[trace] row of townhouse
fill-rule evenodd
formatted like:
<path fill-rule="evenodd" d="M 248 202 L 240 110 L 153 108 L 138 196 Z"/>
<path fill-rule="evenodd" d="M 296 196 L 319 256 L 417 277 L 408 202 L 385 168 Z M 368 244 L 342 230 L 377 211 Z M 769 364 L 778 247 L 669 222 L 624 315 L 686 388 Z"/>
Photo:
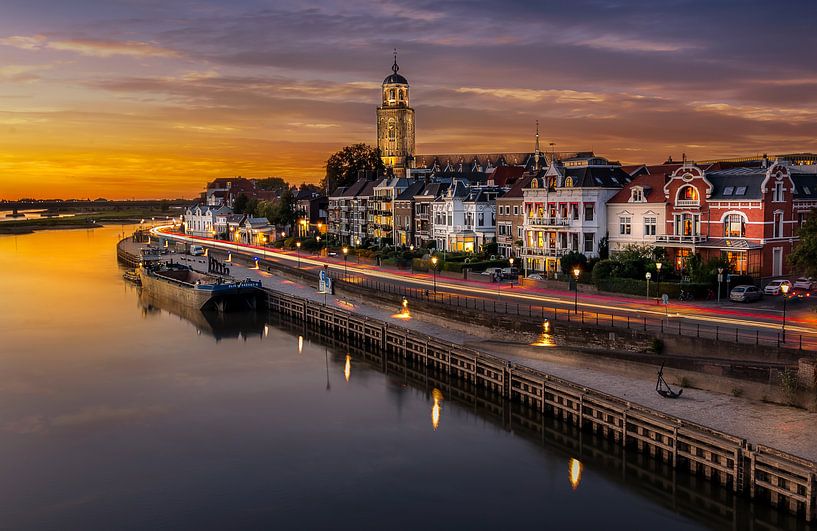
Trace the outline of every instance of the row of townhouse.
<path fill-rule="evenodd" d="M 527 273 L 541 273 L 551 276 L 561 271 L 560 258 L 569 252 L 578 252 L 597 259 L 607 247 L 612 255 L 633 244 L 663 247 L 668 261 L 676 269 L 683 272 L 688 258 L 698 253 L 704 260 L 719 256 L 731 263 L 734 272 L 761 278 L 788 274 L 787 257 L 797 240 L 797 229 L 817 206 L 817 165 L 797 162 L 793 156 L 780 156 L 778 162 L 762 159 L 695 164 L 669 161 L 661 165 L 622 166 L 589 152 L 566 157 L 550 157 L 545 168 L 503 167 L 508 178 L 499 177 L 499 169 L 475 182 L 459 174 L 425 172 L 423 179 L 401 178 L 361 179 L 347 188 L 338 189 L 329 199 L 329 230 L 343 242 L 354 245 L 386 239 L 398 245 L 433 246 L 441 250 L 470 252 L 480 250 L 487 242 L 496 241 L 500 255 L 518 258 Z"/>
<path fill-rule="evenodd" d="M 683 271 L 687 258 L 697 254 L 704 260 L 719 257 L 727 261 L 734 272 L 758 278 L 775 277 L 790 274 L 787 258 L 798 239 L 797 230 L 817 207 L 817 166 L 813 164 L 794 164 L 782 158 L 774 163 L 764 159 L 739 163 L 681 164 L 639 167 L 634 173 L 635 178 L 608 203 L 608 229 L 611 254 L 619 251 L 629 244 L 652 245 L 665 249 L 666 256 L 676 270 Z"/>
<path fill-rule="evenodd" d="M 193 236 L 222 239 L 255 245 L 264 245 L 274 240 L 276 236 L 275 229 L 266 218 L 255 217 L 245 214 L 234 214 L 231 208 L 224 206 L 215 206 L 203 204 L 196 204 L 188 207 L 182 217 L 182 226 L 185 233 Z"/>

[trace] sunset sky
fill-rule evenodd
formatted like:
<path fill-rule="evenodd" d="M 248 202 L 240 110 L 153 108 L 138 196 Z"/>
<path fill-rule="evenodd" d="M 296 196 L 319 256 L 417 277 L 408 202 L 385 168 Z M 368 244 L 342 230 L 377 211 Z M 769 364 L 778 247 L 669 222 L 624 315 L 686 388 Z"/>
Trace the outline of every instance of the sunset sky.
<path fill-rule="evenodd" d="M 216 176 L 282 176 L 293 182 L 320 180 L 326 158 L 339 147 L 354 142 L 374 143 L 379 84 L 390 71 L 393 47 L 399 49 L 400 72 L 408 78 L 416 111 L 418 153 L 531 150 L 536 119 L 540 120 L 543 143 L 555 142 L 559 150 L 589 149 L 624 162 L 661 162 L 669 155 L 700 159 L 750 154 L 817 150 L 817 1 L 765 1 L 532 1 L 494 0 L 477 2 L 337 1 L 3 0 L 0 9 L 0 198 L 37 197 L 192 197 Z"/>

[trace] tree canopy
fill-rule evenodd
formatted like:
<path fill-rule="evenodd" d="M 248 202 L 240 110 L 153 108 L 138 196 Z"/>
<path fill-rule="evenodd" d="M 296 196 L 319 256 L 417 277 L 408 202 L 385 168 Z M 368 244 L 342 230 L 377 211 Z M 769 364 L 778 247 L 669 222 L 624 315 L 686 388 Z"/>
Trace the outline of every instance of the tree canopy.
<path fill-rule="evenodd" d="M 330 195 L 337 188 L 341 186 L 348 186 L 356 181 L 360 170 L 377 174 L 382 173 L 385 169 L 381 156 L 380 150 L 364 143 L 360 143 L 345 147 L 328 158 L 326 165 L 326 174 L 321 183 L 321 190 L 327 190 L 327 183 Z"/>
<path fill-rule="evenodd" d="M 800 274 L 808 276 L 817 276 L 817 215 L 812 214 L 800 228 L 798 232 L 799 239 L 789 257 L 789 262 L 793 269 Z"/>
<path fill-rule="evenodd" d="M 258 179 L 256 181 L 256 185 L 258 189 L 266 191 L 275 191 L 281 193 L 285 190 L 289 188 L 289 184 L 281 177 L 268 177 L 270 178 Z"/>

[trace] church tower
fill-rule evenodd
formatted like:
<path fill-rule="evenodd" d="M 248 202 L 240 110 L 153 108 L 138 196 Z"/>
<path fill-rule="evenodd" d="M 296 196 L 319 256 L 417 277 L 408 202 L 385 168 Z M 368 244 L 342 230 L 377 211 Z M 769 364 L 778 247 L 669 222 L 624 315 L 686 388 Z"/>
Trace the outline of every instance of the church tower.
<path fill-rule="evenodd" d="M 415 150 L 415 134 L 414 109 L 410 107 L 409 98 L 409 84 L 405 77 L 398 73 L 397 54 L 395 49 L 392 74 L 386 77 L 382 85 L 382 104 L 377 109 L 377 131 L 378 145 L 385 166 L 393 168 L 395 176 L 405 176 L 409 161 Z"/>

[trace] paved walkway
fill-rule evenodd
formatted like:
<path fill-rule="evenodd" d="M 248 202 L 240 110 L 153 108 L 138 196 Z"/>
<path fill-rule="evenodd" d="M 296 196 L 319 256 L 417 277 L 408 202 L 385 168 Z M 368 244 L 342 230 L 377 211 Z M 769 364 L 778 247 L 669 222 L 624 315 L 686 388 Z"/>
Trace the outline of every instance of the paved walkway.
<path fill-rule="evenodd" d="M 400 310 L 396 306 L 392 312 L 353 300 L 355 312 L 378 319 L 392 322 L 423 333 L 461 344 L 467 344 L 491 354 L 538 369 L 553 375 L 710 427 L 745 438 L 751 443 L 764 445 L 817 461 L 817 414 L 799 409 L 757 402 L 742 398 L 694 389 L 687 389 L 682 398 L 677 400 L 662 399 L 654 390 L 655 380 L 613 374 L 584 366 L 579 362 L 555 361 L 553 354 L 559 351 L 549 348 L 542 348 L 542 355 L 537 355 L 536 350 L 526 345 L 505 345 L 501 348 L 493 348 L 491 342 L 479 337 L 440 326 L 420 319 L 398 320 L 391 316 Z M 249 277 L 261 281 L 265 287 L 292 294 L 323 303 L 324 295 L 317 292 L 317 287 L 294 281 L 263 271 L 250 269 L 233 264 L 232 276 L 241 279 Z M 206 257 L 185 257 L 178 255 L 200 269 L 206 268 Z M 337 303 L 347 299 L 342 296 L 327 296 L 327 302 L 349 310 L 347 305 Z M 519 354 L 511 354 L 515 348 Z"/>

